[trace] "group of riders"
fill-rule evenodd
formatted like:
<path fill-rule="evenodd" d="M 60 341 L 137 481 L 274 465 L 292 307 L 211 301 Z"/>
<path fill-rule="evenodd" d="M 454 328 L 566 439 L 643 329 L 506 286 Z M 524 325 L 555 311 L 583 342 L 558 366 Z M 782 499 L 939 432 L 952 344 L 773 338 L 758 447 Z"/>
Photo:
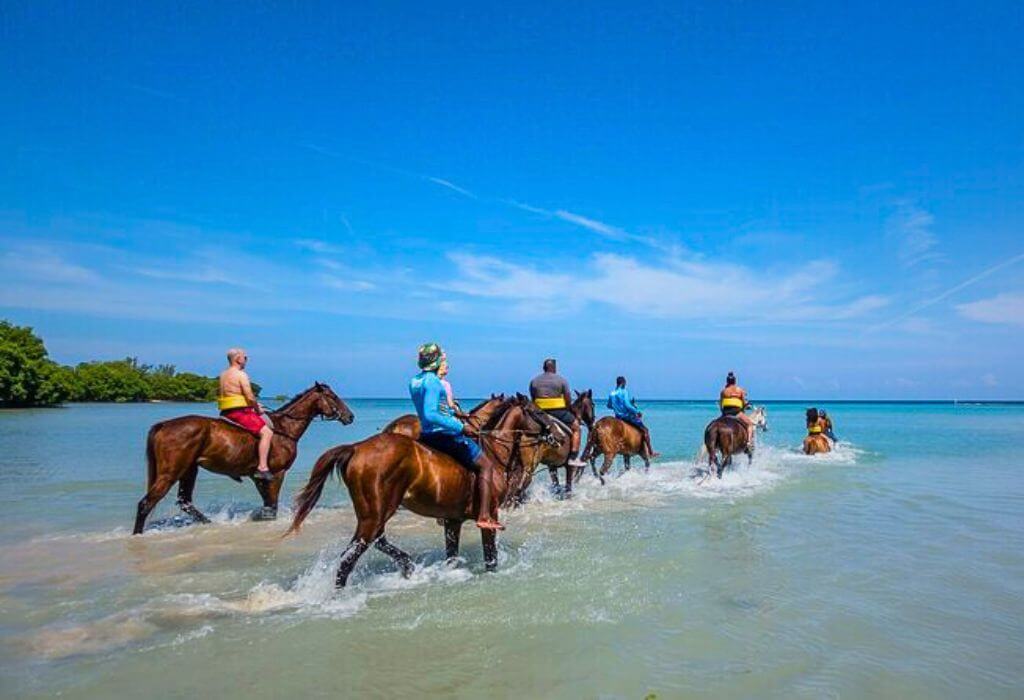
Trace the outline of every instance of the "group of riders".
<path fill-rule="evenodd" d="M 409 381 L 409 391 L 421 428 L 419 441 L 426 446 L 450 456 L 476 474 L 476 500 L 480 504 L 476 525 L 483 530 L 500 530 L 505 528 L 498 519 L 498 504 L 493 492 L 498 465 L 479 445 L 466 422 L 467 415 L 461 410 L 447 376 L 450 369 L 445 351 L 438 343 L 426 343 L 418 349 L 418 373 Z M 274 427 L 268 423 L 265 408 L 258 402 L 245 369 L 249 357 L 243 349 L 233 348 L 226 353 L 229 365 L 220 375 L 218 406 L 222 417 L 237 424 L 258 437 L 258 464 L 254 479 L 272 480 L 268 463 Z M 580 460 L 581 420 L 572 409 L 572 395 L 569 382 L 558 373 L 556 359 L 549 358 L 543 361 L 542 371 L 529 382 L 529 399 L 548 416 L 563 424 L 570 435 L 569 468 L 581 468 L 585 463 Z M 618 419 L 636 428 L 642 434 L 642 443 L 649 457 L 657 457 L 643 415 L 627 388 L 626 377 L 619 376 L 606 404 Z M 753 444 L 755 425 L 745 412 L 750 406 L 746 391 L 738 384 L 734 372 L 729 372 L 719 398 L 721 415 L 740 421 L 747 431 L 748 444 Z M 831 420 L 823 409 L 812 408 L 807 411 L 808 435 L 824 435 L 835 441 Z"/>

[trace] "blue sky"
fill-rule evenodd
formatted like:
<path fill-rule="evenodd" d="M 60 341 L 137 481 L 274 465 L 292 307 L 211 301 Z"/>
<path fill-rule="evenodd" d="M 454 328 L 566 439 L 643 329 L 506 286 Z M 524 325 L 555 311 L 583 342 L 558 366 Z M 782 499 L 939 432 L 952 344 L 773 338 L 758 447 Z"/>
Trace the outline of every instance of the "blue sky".
<path fill-rule="evenodd" d="M 734 369 L 755 398 L 1024 398 L 1024 92 L 1023 11 L 1019 3 L 849 3 L 557 4 L 292 3 L 107 6 L 26 2 L 6 4 L 0 34 L 5 69 L 0 85 L 0 316 L 36 327 L 60 362 L 126 356 L 214 373 L 231 344 L 249 349 L 252 375 L 272 391 L 295 391 L 320 378 L 348 396 L 403 396 L 419 342 L 436 339 L 448 349 L 459 394 L 523 388 L 545 356 L 556 355 L 573 385 L 603 390 L 622 372 L 641 398 L 713 396 L 727 370 Z"/>

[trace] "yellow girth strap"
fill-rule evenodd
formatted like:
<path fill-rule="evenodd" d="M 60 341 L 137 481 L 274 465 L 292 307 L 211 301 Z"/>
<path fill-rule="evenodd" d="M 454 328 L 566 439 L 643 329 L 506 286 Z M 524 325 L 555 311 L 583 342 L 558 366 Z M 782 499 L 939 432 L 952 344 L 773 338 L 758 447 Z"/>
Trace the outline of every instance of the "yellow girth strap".
<path fill-rule="evenodd" d="M 217 398 L 218 410 L 222 411 L 248 407 L 248 401 L 243 395 L 229 395 L 227 396 L 221 396 Z"/>
<path fill-rule="evenodd" d="M 822 431 L 822 427 L 819 425 L 815 425 L 808 428 L 808 433 L 813 435 L 816 434 L 820 434 Z"/>
<path fill-rule="evenodd" d="M 726 397 L 722 398 L 720 404 L 722 408 L 733 407 L 743 409 L 745 406 L 743 399 L 736 397 Z"/>
<path fill-rule="evenodd" d="M 543 410 L 563 409 L 567 407 L 564 397 L 539 397 L 534 399 L 534 403 Z"/>

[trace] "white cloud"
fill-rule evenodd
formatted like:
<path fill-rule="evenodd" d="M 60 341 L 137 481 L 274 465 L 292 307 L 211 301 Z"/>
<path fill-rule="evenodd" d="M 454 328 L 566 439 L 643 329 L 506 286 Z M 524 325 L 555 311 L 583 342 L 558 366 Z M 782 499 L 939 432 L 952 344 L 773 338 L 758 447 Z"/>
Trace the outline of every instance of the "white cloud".
<path fill-rule="evenodd" d="M 430 176 L 425 177 L 428 181 L 449 189 L 469 198 L 477 199 L 476 195 L 469 191 L 447 180 L 441 178 Z"/>
<path fill-rule="evenodd" d="M 294 244 L 299 248 L 320 254 L 342 254 L 346 252 L 345 248 L 322 240 L 316 239 L 303 238 L 294 240 Z M 350 227 L 346 219 L 342 218 L 345 224 Z"/>
<path fill-rule="evenodd" d="M 587 229 L 614 240 L 625 240 L 632 237 L 625 231 L 612 225 L 564 210 L 557 210 L 552 213 L 554 217 Z"/>
<path fill-rule="evenodd" d="M 323 285 L 336 290 L 347 291 L 356 291 L 360 292 L 373 290 L 377 287 L 372 283 L 367 281 L 338 276 L 336 275 L 322 274 L 318 277 Z"/>
<path fill-rule="evenodd" d="M 886 229 L 889 236 L 895 240 L 898 246 L 898 253 L 901 264 L 907 269 L 938 261 L 943 258 L 935 249 L 939 241 L 932 230 L 934 216 L 917 205 L 904 201 L 886 223 Z"/>
<path fill-rule="evenodd" d="M 956 308 L 960 315 L 972 320 L 986 323 L 1016 325 L 1024 325 L 1024 293 L 1003 293 L 994 297 L 957 305 Z"/>
<path fill-rule="evenodd" d="M 485 256 L 457 253 L 449 255 L 460 274 L 444 288 L 470 296 L 509 300 L 517 314 L 544 315 L 564 315 L 578 310 L 589 303 L 601 304 L 642 316 L 687 319 L 708 319 L 721 322 L 755 320 L 777 322 L 850 319 L 868 314 L 886 304 L 887 300 L 879 296 L 865 296 L 842 303 L 822 303 L 817 290 L 837 273 L 835 265 L 826 261 L 812 261 L 796 272 L 784 275 L 774 275 L 727 263 L 679 261 L 667 266 L 656 266 L 623 255 L 601 254 L 593 256 L 587 269 L 579 273 L 551 273 Z"/>
<path fill-rule="evenodd" d="M 44 246 L 16 246 L 0 256 L 0 269 L 5 270 L 5 276 L 15 276 L 29 279 L 35 282 L 44 282 L 61 284 L 78 283 L 89 283 L 98 281 L 101 277 L 92 270 L 67 260 L 54 250 Z"/>

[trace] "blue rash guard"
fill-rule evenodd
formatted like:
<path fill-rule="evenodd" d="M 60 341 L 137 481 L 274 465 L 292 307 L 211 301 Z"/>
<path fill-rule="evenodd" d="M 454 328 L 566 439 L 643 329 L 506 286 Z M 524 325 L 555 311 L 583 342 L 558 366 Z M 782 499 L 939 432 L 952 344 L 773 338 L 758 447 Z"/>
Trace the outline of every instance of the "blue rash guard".
<path fill-rule="evenodd" d="M 447 412 L 447 404 L 446 393 L 442 384 L 436 373 L 424 371 L 412 378 L 409 385 L 410 394 L 421 424 L 422 434 L 440 433 L 452 435 L 461 435 L 463 431 L 463 423 Z"/>
<path fill-rule="evenodd" d="M 449 455 L 469 469 L 476 470 L 476 463 L 481 454 L 481 449 L 475 442 L 464 435 L 462 422 L 448 413 L 447 395 L 441 381 L 434 372 L 423 371 L 411 379 L 409 387 L 421 426 L 420 442 L 429 447 Z"/>
<path fill-rule="evenodd" d="M 632 423 L 636 423 L 640 421 L 639 413 L 628 391 L 625 387 L 614 389 L 608 396 L 607 407 L 612 410 L 617 418 Z"/>

